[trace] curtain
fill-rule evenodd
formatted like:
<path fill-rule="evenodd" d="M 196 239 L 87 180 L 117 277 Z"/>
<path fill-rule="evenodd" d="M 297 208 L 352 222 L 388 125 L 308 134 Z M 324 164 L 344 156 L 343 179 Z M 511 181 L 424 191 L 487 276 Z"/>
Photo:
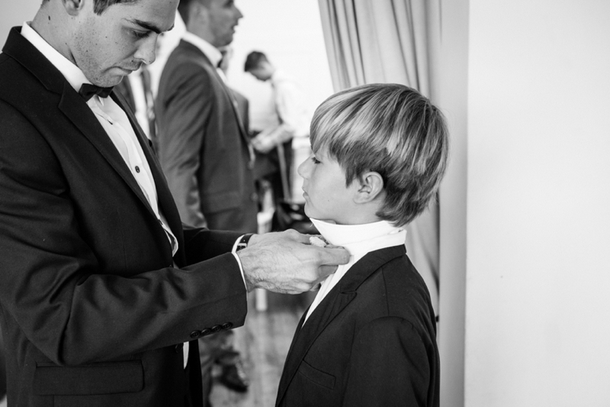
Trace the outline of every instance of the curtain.
<path fill-rule="evenodd" d="M 318 0 L 334 91 L 339 91 L 353 86 L 371 83 L 401 83 L 416 89 L 433 101 L 437 98 L 434 78 L 437 65 L 436 61 L 440 45 L 440 0 Z M 433 201 L 430 208 L 407 226 L 407 248 L 409 256 L 428 286 L 435 311 L 438 315 L 439 214 L 438 201 Z"/>

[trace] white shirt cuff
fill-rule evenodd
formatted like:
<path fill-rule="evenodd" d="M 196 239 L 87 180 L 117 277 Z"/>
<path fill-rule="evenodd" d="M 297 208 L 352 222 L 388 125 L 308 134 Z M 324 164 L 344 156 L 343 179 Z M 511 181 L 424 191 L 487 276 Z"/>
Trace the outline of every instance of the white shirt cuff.
<path fill-rule="evenodd" d="M 243 266 L 239 257 L 237 254 L 237 249 L 238 243 L 242 238 L 245 235 L 241 235 L 235 242 L 232 248 L 231 252 L 235 258 L 238 264 L 241 273 L 242 279 L 247 290 L 247 287 L 244 273 Z"/>

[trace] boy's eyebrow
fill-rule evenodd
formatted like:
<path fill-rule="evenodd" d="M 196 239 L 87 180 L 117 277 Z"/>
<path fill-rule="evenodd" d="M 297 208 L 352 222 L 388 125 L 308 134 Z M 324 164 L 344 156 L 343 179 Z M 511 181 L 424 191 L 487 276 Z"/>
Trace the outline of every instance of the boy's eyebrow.
<path fill-rule="evenodd" d="M 130 20 L 127 20 L 146 29 L 150 31 L 152 31 L 160 35 L 163 31 L 159 28 L 152 24 L 138 19 L 134 19 Z M 168 31 L 174 28 L 173 27 L 173 26 L 168 30 Z"/>

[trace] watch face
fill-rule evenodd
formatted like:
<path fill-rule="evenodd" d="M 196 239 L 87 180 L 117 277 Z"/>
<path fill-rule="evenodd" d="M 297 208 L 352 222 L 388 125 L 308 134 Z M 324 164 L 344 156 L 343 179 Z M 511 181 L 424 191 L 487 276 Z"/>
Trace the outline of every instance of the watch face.
<path fill-rule="evenodd" d="M 248 246 L 248 243 L 252 235 L 253 234 L 246 234 L 241 238 L 237 244 L 236 248 L 236 252 L 237 251 L 244 249 Z"/>

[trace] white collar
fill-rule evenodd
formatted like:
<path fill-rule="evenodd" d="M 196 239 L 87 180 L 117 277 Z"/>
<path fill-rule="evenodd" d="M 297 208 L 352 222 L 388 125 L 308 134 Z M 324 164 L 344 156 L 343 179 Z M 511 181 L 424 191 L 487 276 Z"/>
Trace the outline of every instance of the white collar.
<path fill-rule="evenodd" d="M 31 22 L 24 22 L 22 26 L 21 35 L 26 39 L 44 55 L 49 60 L 51 64 L 57 68 L 74 89 L 78 92 L 80 90 L 82 83 L 91 83 L 86 77 L 80 68 L 73 63 L 55 49 L 30 26 Z"/>
<path fill-rule="evenodd" d="M 192 33 L 187 31 L 183 35 L 182 39 L 190 43 L 195 46 L 204 53 L 204 54 L 210 61 L 214 67 L 217 67 L 222 58 L 222 53 L 214 46 L 205 40 L 198 36 Z"/>
<path fill-rule="evenodd" d="M 371 223 L 355 225 L 339 225 L 326 222 L 316 219 L 310 219 L 321 235 L 332 245 L 345 247 L 356 259 L 356 261 L 368 252 L 387 247 L 404 244 L 406 237 L 406 230 L 403 228 L 399 228 L 386 221 L 380 221 Z"/>

